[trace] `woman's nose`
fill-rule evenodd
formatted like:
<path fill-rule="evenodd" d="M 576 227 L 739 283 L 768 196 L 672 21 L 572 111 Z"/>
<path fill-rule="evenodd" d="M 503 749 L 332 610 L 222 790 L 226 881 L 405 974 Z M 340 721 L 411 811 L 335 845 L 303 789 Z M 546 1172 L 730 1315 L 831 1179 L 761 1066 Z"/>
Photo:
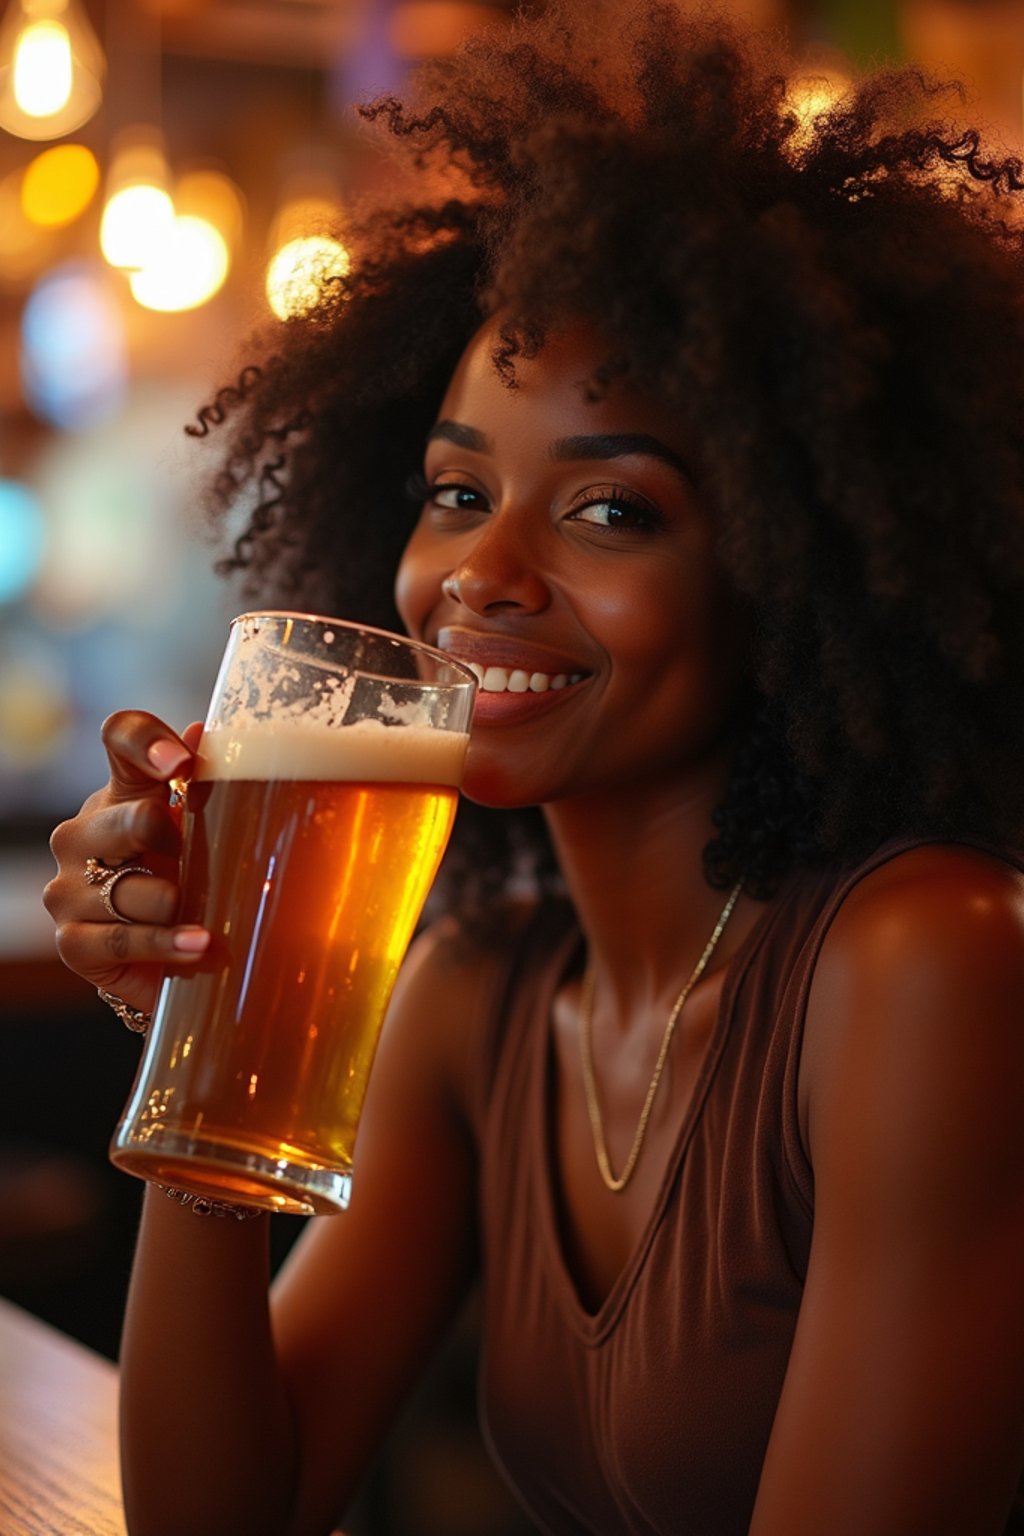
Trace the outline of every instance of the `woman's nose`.
<path fill-rule="evenodd" d="M 494 519 L 478 536 L 464 557 L 442 581 L 442 590 L 452 600 L 480 616 L 503 612 L 537 613 L 546 608 L 550 600 L 550 591 L 546 580 L 527 547 L 500 526 L 501 514 L 493 514 Z"/>

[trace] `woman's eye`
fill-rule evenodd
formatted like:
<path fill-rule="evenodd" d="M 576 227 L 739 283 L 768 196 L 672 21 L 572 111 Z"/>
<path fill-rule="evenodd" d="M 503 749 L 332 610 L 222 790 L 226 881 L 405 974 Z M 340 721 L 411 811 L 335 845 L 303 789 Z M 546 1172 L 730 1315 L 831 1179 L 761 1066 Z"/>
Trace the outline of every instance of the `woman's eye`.
<path fill-rule="evenodd" d="M 572 520 L 604 529 L 616 531 L 653 531 L 662 525 L 661 515 L 652 504 L 621 491 L 609 491 L 596 496 L 579 505 L 569 514 Z"/>
<path fill-rule="evenodd" d="M 427 500 L 437 507 L 446 510 L 460 511 L 467 510 L 478 510 L 484 506 L 484 498 L 481 493 L 469 487 L 455 484 L 436 484 L 429 488 Z"/>
<path fill-rule="evenodd" d="M 431 482 L 417 473 L 411 477 L 406 488 L 413 501 L 422 506 L 428 505 L 443 511 L 460 512 L 486 510 L 486 499 L 481 492 L 468 485 L 451 482 Z"/>

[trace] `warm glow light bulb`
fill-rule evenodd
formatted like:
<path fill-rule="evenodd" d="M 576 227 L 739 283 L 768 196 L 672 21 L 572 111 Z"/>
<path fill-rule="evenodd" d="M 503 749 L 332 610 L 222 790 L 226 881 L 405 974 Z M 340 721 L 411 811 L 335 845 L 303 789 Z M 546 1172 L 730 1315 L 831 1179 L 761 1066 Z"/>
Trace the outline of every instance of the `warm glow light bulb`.
<path fill-rule="evenodd" d="M 834 72 L 827 75 L 810 75 L 794 79 L 790 83 L 784 99 L 784 107 L 796 117 L 797 126 L 790 142 L 799 150 L 808 147 L 813 140 L 816 122 L 819 117 L 835 108 L 849 87 L 847 78 Z"/>
<path fill-rule="evenodd" d="M 100 244 L 103 255 L 112 266 L 143 269 L 151 262 L 158 259 L 173 226 L 174 210 L 172 200 L 166 191 L 152 184 L 134 183 L 119 189 L 107 202 L 101 219 Z"/>
<path fill-rule="evenodd" d="M 182 215 L 174 219 L 159 249 L 148 264 L 130 274 L 130 285 L 133 296 L 140 305 L 151 310 L 163 312 L 178 312 L 198 307 L 214 296 L 224 283 L 229 267 L 228 248 L 219 231 L 206 220 L 191 215 Z"/>
<path fill-rule="evenodd" d="M 333 280 L 343 276 L 349 271 L 350 259 L 347 251 L 339 242 L 325 236 L 313 235 L 291 240 L 274 255 L 267 270 L 265 288 L 270 308 L 282 320 L 308 313 L 320 303 Z"/>
<path fill-rule="evenodd" d="M 71 96 L 73 76 L 72 50 L 68 30 L 58 21 L 48 19 L 33 22 L 22 30 L 15 45 L 13 69 L 13 90 L 16 105 L 29 116 L 39 118 L 53 116 L 65 107 Z"/>
<path fill-rule="evenodd" d="M 219 230 L 230 248 L 237 244 L 242 234 L 244 211 L 242 195 L 237 186 L 223 173 L 213 169 L 197 169 L 184 173 L 174 184 L 174 204 L 179 213 L 203 218 Z"/>
<path fill-rule="evenodd" d="M 6 9 L 0 27 L 0 130 L 28 140 L 56 140 L 76 130 L 96 112 L 101 102 L 105 60 L 83 0 L 3 0 Z"/>
<path fill-rule="evenodd" d="M 44 151 L 35 157 L 25 171 L 21 186 L 21 209 L 26 218 L 36 225 L 47 227 L 59 227 L 70 223 L 81 214 L 91 201 L 98 187 L 99 169 L 95 156 L 83 144 L 64 144 Z"/>

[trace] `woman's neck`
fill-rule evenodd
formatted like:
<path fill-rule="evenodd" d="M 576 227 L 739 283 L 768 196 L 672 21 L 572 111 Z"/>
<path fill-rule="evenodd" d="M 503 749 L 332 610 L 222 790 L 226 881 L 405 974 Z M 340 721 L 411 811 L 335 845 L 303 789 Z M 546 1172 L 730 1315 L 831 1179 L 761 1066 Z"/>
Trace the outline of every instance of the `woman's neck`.
<path fill-rule="evenodd" d="M 702 854 L 713 835 L 712 813 L 723 796 L 722 764 L 715 763 L 683 785 L 622 798 L 598 796 L 556 802 L 544 811 L 565 879 L 587 943 L 588 959 L 603 995 L 614 999 L 615 1011 L 623 1020 L 672 996 L 706 944 L 728 894 L 711 888 L 704 877 Z M 716 966 L 733 951 L 756 916 L 756 904 L 741 899 L 727 935 L 722 938 Z"/>

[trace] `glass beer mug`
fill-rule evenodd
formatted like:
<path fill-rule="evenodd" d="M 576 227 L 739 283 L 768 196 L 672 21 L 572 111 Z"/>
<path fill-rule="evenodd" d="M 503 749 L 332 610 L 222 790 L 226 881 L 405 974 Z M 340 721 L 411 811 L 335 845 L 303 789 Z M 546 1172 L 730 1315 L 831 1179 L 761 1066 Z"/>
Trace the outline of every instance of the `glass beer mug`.
<path fill-rule="evenodd" d="M 235 619 L 185 796 L 180 922 L 201 924 L 211 932 L 210 946 L 193 973 L 164 980 L 136 1081 L 111 1147 L 112 1161 L 132 1174 L 206 1195 L 296 1213 L 331 1212 L 348 1204 L 354 1138 L 381 1025 L 396 975 L 451 832 L 475 691 L 473 674 L 441 652 L 386 633 L 315 616 L 267 612 Z"/>

